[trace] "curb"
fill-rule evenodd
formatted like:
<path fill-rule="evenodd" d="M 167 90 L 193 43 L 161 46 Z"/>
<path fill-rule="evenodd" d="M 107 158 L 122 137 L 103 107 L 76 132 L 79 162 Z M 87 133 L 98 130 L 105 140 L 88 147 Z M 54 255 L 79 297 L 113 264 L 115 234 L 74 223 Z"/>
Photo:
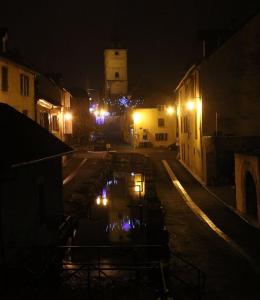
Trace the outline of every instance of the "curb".
<path fill-rule="evenodd" d="M 218 196 L 206 186 L 206 184 L 193 173 L 181 160 L 177 159 L 178 162 L 186 169 L 201 186 L 210 194 L 217 200 L 222 204 L 229 209 L 238 216 L 245 222 L 252 227 L 260 231 L 260 225 L 257 225 L 255 224 L 238 211 L 237 209 L 232 206 L 228 204 L 222 199 Z"/>

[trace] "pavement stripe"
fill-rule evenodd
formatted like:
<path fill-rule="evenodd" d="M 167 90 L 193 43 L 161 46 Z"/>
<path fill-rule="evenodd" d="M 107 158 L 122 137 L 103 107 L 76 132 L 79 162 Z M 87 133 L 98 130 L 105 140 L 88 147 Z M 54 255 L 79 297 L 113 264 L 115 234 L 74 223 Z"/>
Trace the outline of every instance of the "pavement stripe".
<path fill-rule="evenodd" d="M 87 160 L 87 158 L 84 158 L 83 160 L 75 170 L 66 177 L 63 181 L 63 185 L 65 185 L 69 183 L 75 176 L 79 170 L 84 164 Z"/>
<path fill-rule="evenodd" d="M 250 256 L 232 239 L 227 235 L 218 227 L 217 227 L 211 219 L 197 206 L 189 195 L 181 184 L 172 170 L 166 160 L 162 160 L 162 162 L 173 184 L 176 188 L 189 208 L 193 211 L 193 213 L 208 225 L 213 231 L 233 248 L 243 257 L 245 258 L 251 267 L 253 269 L 258 273 L 260 273 L 260 269 L 256 267 L 254 262 Z"/>

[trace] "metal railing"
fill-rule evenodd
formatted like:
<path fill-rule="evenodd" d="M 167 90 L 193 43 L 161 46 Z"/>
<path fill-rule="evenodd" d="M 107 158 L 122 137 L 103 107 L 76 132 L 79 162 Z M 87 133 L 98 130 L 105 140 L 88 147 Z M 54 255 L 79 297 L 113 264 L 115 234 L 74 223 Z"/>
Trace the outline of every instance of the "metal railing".
<path fill-rule="evenodd" d="M 196 299 L 201 300 L 204 292 L 206 280 L 206 274 L 200 269 L 192 263 L 186 259 L 185 259 L 176 253 L 171 251 L 169 266 L 169 277 L 173 278 L 179 282 L 184 288 L 185 292 L 189 291 L 189 299 Z"/>
<path fill-rule="evenodd" d="M 137 286 L 141 284 L 141 278 L 151 278 L 150 287 L 154 292 L 160 294 L 160 299 L 166 299 L 166 295 L 169 295 L 168 283 L 165 270 L 166 262 L 160 259 L 165 251 L 164 246 L 160 245 L 94 245 L 92 246 L 60 246 L 59 249 L 73 257 L 71 260 L 64 260 L 62 266 L 63 280 L 67 282 L 74 278 L 78 277 L 80 285 L 84 284 L 87 288 L 90 295 L 92 287 L 94 281 L 97 285 L 105 279 L 115 282 L 117 282 L 128 277 L 131 278 L 135 278 Z"/>

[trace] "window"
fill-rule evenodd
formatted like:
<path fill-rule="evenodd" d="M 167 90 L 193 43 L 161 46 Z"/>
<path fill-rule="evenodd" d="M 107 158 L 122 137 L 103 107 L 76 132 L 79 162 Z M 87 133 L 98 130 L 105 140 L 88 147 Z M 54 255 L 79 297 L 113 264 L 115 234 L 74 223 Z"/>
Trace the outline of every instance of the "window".
<path fill-rule="evenodd" d="M 119 53 L 118 51 L 115 51 L 115 54 L 116 56 L 120 54 Z"/>
<path fill-rule="evenodd" d="M 184 133 L 189 133 L 189 125 L 188 116 L 184 116 Z"/>
<path fill-rule="evenodd" d="M 115 72 L 115 78 L 118 79 L 119 77 L 119 72 Z"/>
<path fill-rule="evenodd" d="M 197 123 L 197 115 L 198 115 L 196 110 L 195 117 L 195 139 L 197 139 L 197 132 L 198 128 Z"/>
<path fill-rule="evenodd" d="M 164 105 L 158 105 L 157 109 L 158 107 L 158 111 L 164 111 L 164 107 L 165 109 Z"/>
<path fill-rule="evenodd" d="M 52 118 L 52 130 L 55 131 L 59 131 L 59 129 L 58 116 L 57 115 L 53 115 Z"/>
<path fill-rule="evenodd" d="M 40 125 L 46 129 L 49 130 L 49 114 L 47 112 L 41 111 L 40 114 Z"/>
<path fill-rule="evenodd" d="M 148 135 L 146 134 L 143 135 L 143 140 L 148 140 Z"/>
<path fill-rule="evenodd" d="M 21 95 L 26 96 L 30 95 L 29 94 L 29 77 L 23 74 L 21 74 L 20 77 L 20 91 Z"/>
<path fill-rule="evenodd" d="M 8 91 L 8 68 L 4 66 L 2 66 L 2 90 L 4 91 Z"/>
<path fill-rule="evenodd" d="M 168 134 L 166 133 L 156 133 L 155 136 L 156 141 L 167 141 L 168 139 Z"/>
<path fill-rule="evenodd" d="M 164 127 L 165 125 L 165 120 L 163 118 L 159 118 L 158 121 L 158 127 Z"/>

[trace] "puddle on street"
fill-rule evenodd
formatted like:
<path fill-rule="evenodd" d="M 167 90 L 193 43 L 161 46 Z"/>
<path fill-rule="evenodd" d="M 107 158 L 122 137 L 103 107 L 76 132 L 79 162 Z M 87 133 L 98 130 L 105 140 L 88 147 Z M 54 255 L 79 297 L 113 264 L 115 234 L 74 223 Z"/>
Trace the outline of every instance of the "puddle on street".
<path fill-rule="evenodd" d="M 111 177 L 107 181 L 93 202 L 91 208 L 90 218 L 83 218 L 80 222 L 77 238 L 77 245 L 82 245 L 129 243 L 141 243 L 144 237 L 143 232 L 146 225 L 143 219 L 143 210 L 145 190 L 145 179 L 142 173 L 118 171 L 114 170 Z"/>

